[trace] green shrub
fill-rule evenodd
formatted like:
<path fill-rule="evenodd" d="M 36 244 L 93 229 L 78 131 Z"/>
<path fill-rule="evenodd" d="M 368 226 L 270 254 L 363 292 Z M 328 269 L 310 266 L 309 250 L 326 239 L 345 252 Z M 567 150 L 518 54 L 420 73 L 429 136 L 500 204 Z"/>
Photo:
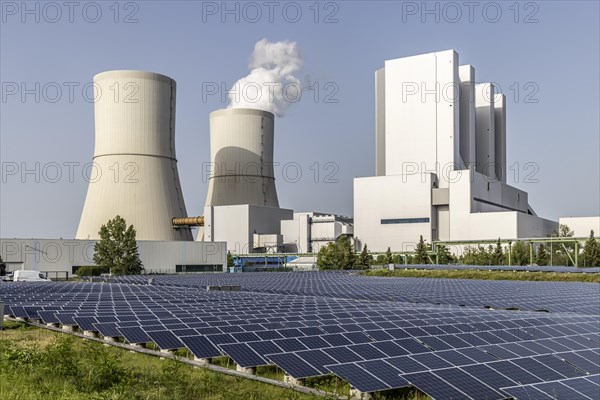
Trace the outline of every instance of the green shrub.
<path fill-rule="evenodd" d="M 103 273 L 109 272 L 103 269 L 103 268 L 95 266 L 81 266 L 76 270 L 76 274 L 79 276 L 99 276 Z"/>
<path fill-rule="evenodd" d="M 31 348 L 15 347 L 9 347 L 2 356 L 2 358 L 9 362 L 11 366 L 16 368 L 28 366 L 32 365 L 37 364 L 42 360 L 42 353 L 39 349 L 35 347 Z"/>
<path fill-rule="evenodd" d="M 75 349 L 75 338 L 71 336 L 62 336 L 57 338 L 54 342 L 47 346 L 44 352 L 43 357 L 44 366 L 48 373 L 58 375 L 64 378 L 77 378 L 79 373 L 78 362 L 78 356 Z"/>
<path fill-rule="evenodd" d="M 118 357 L 106 348 L 95 343 L 86 343 L 84 345 L 84 351 L 88 362 L 82 366 L 81 376 L 78 385 L 81 391 L 90 393 L 104 391 L 129 380 L 131 375 L 122 365 L 119 361 Z"/>

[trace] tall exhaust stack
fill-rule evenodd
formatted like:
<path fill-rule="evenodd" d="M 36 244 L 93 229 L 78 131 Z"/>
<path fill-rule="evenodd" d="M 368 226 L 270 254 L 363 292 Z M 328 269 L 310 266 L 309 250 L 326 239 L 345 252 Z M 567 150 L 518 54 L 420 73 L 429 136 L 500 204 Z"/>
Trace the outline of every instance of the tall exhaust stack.
<path fill-rule="evenodd" d="M 245 204 L 272 207 L 279 207 L 275 184 L 273 161 L 274 131 L 274 114 L 267 111 L 245 108 L 231 108 L 214 111 L 210 115 L 210 128 L 211 166 L 208 191 L 205 206 L 216 206 Z"/>
<path fill-rule="evenodd" d="M 173 218 L 187 217 L 177 167 L 175 148 L 175 117 L 176 81 L 166 76 L 150 72 L 121 70 L 104 72 L 94 76 L 95 104 L 95 148 L 87 195 L 76 237 L 78 239 L 98 239 L 101 226 L 118 214 L 137 230 L 137 240 L 193 240 L 190 228 L 174 229 L 172 223 Z"/>

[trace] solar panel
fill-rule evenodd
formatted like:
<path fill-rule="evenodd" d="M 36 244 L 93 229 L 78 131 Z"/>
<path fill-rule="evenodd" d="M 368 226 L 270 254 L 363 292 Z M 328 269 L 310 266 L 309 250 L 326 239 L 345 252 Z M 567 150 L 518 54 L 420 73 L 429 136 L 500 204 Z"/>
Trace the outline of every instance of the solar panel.
<path fill-rule="evenodd" d="M 172 350 L 181 348 L 183 345 L 181 341 L 171 332 L 166 330 L 161 331 L 155 331 L 147 332 L 148 335 L 156 345 L 160 348 L 164 350 Z"/>
<path fill-rule="evenodd" d="M 473 364 L 476 362 L 474 360 L 455 350 L 449 350 L 445 351 L 441 351 L 434 353 L 446 362 L 454 366 L 459 366 Z"/>
<path fill-rule="evenodd" d="M 307 350 L 307 347 L 302 344 L 298 339 L 294 338 L 290 338 L 286 339 L 278 339 L 273 341 L 276 345 L 280 347 L 283 351 L 287 352 L 291 352 L 303 350 Z"/>
<path fill-rule="evenodd" d="M 230 334 L 210 334 L 212 335 L 207 335 L 206 338 L 211 341 L 214 345 L 217 345 L 231 343 L 237 343 L 236 339 Z"/>
<path fill-rule="evenodd" d="M 328 369 L 324 366 L 338 363 L 337 361 L 322 351 L 320 350 L 309 350 L 295 353 L 295 354 L 323 374 L 328 374 Z"/>
<path fill-rule="evenodd" d="M 200 358 L 208 358 L 217 357 L 221 355 L 220 350 L 214 345 L 205 337 L 201 336 L 190 336 L 186 337 L 180 337 L 180 339 L 183 343 L 192 353 L 195 357 Z"/>
<path fill-rule="evenodd" d="M 311 336 L 307 337 L 301 337 L 296 339 L 303 344 L 306 347 L 310 349 L 317 349 L 321 348 L 330 347 L 330 345 L 324 340 L 321 337 L 317 336 Z"/>
<path fill-rule="evenodd" d="M 413 359 L 408 356 L 404 356 L 400 357 L 394 357 L 385 359 L 385 361 L 397 369 L 405 373 L 411 373 L 428 370 L 428 368 L 422 364 Z"/>
<path fill-rule="evenodd" d="M 587 397 L 591 399 L 597 399 L 598 395 L 600 392 L 600 386 L 593 383 L 583 378 L 576 378 L 574 379 L 570 379 L 561 381 L 562 384 L 573 389 Z"/>
<path fill-rule="evenodd" d="M 94 325 L 97 321 L 96 318 L 92 317 L 75 317 L 74 319 L 77 324 L 81 330 L 86 331 L 95 331 L 97 330 Z"/>
<path fill-rule="evenodd" d="M 586 374 L 582 372 L 563 361 L 551 355 L 543 355 L 534 357 L 533 359 L 547 367 L 548 367 L 564 376 L 568 378 L 572 378 L 584 375 Z"/>
<path fill-rule="evenodd" d="M 561 382 L 549 382 L 536 385 L 535 384 L 535 388 L 547 394 L 555 399 L 572 399 L 583 398 L 582 394 L 575 390 L 562 384 Z"/>
<path fill-rule="evenodd" d="M 321 372 L 301 359 L 295 353 L 287 353 L 285 354 L 277 354 L 268 356 L 268 358 L 282 369 L 288 374 L 294 378 L 299 379 L 317 376 L 321 376 Z"/>
<path fill-rule="evenodd" d="M 553 398 L 541 391 L 531 386 L 523 386 L 519 387 L 515 387 L 502 389 L 507 393 L 513 398 L 519 400 L 552 400 Z"/>
<path fill-rule="evenodd" d="M 352 386 L 365 393 L 382 390 L 388 388 L 388 385 L 382 381 L 355 364 L 344 364 L 329 366 L 329 370 L 344 380 L 351 382 Z"/>
<path fill-rule="evenodd" d="M 128 342 L 133 344 L 138 343 L 147 343 L 152 341 L 151 339 L 145 332 L 142 328 L 138 327 L 119 327 L 118 330 L 121 334 Z"/>
<path fill-rule="evenodd" d="M 542 381 L 547 380 L 556 380 L 564 378 L 564 376 L 550 368 L 532 358 L 520 358 L 512 361 L 513 363 L 526 370 L 532 374 L 542 379 Z"/>
<path fill-rule="evenodd" d="M 400 340 L 395 340 L 394 343 L 400 346 L 408 351 L 409 353 L 414 354 L 429 352 L 430 350 L 422 345 L 414 339 L 398 339 Z"/>
<path fill-rule="evenodd" d="M 517 385 L 517 383 L 484 364 L 475 364 L 461 367 L 462 370 L 468 373 L 474 377 L 485 383 L 489 386 L 495 388 L 499 388 L 513 386 Z"/>
<path fill-rule="evenodd" d="M 97 323 L 93 325 L 97 328 L 95 329 L 100 332 L 104 337 L 120 337 L 121 335 L 120 331 L 118 329 L 117 324 L 113 322 L 108 322 L 110 323 Z"/>
<path fill-rule="evenodd" d="M 380 359 L 386 357 L 386 354 L 382 352 L 373 346 L 369 343 L 362 344 L 347 346 L 350 350 L 357 354 L 365 360 L 369 360 Z"/>
<path fill-rule="evenodd" d="M 429 369 L 433 369 L 448 368 L 453 365 L 445 361 L 440 357 L 435 354 L 431 353 L 424 353 L 420 354 L 409 356 L 414 360 L 424 365 Z"/>
<path fill-rule="evenodd" d="M 417 373 L 405 375 L 404 378 L 413 385 L 422 391 L 435 399 L 462 399 L 468 397 L 463 393 L 450 384 L 430 372 L 420 372 L 422 373 Z"/>
<path fill-rule="evenodd" d="M 281 353 L 282 349 L 273 342 L 269 341 L 261 341 L 259 342 L 251 342 L 247 343 L 255 352 L 264 358 L 266 355 L 271 354 Z"/>
<path fill-rule="evenodd" d="M 583 352 L 569 352 L 565 353 L 556 354 L 555 356 L 565 360 L 569 363 L 590 374 L 595 374 L 600 373 L 600 366 L 598 363 L 594 363 L 593 358 L 590 360 L 585 358 Z M 598 357 L 595 358 L 600 362 Z"/>
<path fill-rule="evenodd" d="M 487 399 L 491 400 L 496 399 L 504 399 L 506 396 L 498 391 L 487 385 L 465 372 L 457 368 L 450 368 L 433 372 L 439 377 L 452 384 L 473 399 Z"/>
<path fill-rule="evenodd" d="M 267 365 L 268 363 L 265 359 L 253 351 L 251 347 L 244 343 L 238 343 L 236 344 L 226 344 L 220 345 L 221 350 L 234 360 L 239 366 L 244 367 L 252 367 L 264 365 Z"/>
<path fill-rule="evenodd" d="M 486 364 L 491 368 L 499 372 L 507 377 L 512 380 L 522 385 L 541 382 L 540 378 L 536 376 L 531 374 L 524 369 L 509 361 L 498 361 Z"/>

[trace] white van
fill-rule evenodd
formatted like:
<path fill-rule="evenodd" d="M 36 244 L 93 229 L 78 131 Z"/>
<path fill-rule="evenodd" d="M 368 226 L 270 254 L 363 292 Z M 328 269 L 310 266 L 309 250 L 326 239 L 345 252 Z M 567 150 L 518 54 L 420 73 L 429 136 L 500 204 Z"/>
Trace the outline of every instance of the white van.
<path fill-rule="evenodd" d="M 13 274 L 13 282 L 19 282 L 42 281 L 51 281 L 42 274 L 38 271 L 32 270 L 16 270 Z"/>

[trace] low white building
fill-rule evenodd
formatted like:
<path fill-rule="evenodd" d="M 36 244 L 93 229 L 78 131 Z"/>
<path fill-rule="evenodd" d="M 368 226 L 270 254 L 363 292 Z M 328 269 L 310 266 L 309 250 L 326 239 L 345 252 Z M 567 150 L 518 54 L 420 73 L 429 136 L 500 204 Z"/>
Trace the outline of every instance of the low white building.
<path fill-rule="evenodd" d="M 300 212 L 293 215 L 293 219 L 281 221 L 281 232 L 283 236 L 284 250 L 288 253 L 317 253 L 321 247 L 335 241 L 342 235 L 353 236 L 353 222 L 352 218 L 337 215 L 313 212 Z"/>
<path fill-rule="evenodd" d="M 290 253 L 316 253 L 323 245 L 336 240 L 342 235 L 353 236 L 353 224 L 351 218 L 335 215 L 313 212 L 305 212 L 295 213 L 291 210 L 275 207 L 269 207 L 244 204 L 246 205 L 213 206 L 204 207 L 204 226 L 200 228 L 197 240 L 226 242 L 228 251 L 234 254 L 269 253 L 283 252 Z"/>
<path fill-rule="evenodd" d="M 95 241 L 91 240 L 65 239 L 21 239 L 1 238 L 0 243 L 0 253 L 7 266 L 7 271 L 13 271 L 18 269 L 35 270 L 45 273 L 51 278 L 74 274 L 78 267 L 95 265 L 93 258 Z M 144 273 L 226 272 L 227 252 L 226 244 L 222 242 L 166 241 L 137 241 L 140 258 L 144 267 Z"/>
<path fill-rule="evenodd" d="M 557 223 L 537 216 L 530 204 L 527 193 L 506 183 L 506 104 L 504 95 L 495 93 L 493 84 L 476 84 L 474 67 L 459 64 L 458 54 L 452 50 L 385 61 L 385 67 L 375 73 L 376 105 L 376 176 L 354 179 L 354 237 L 359 251 L 365 243 L 372 252 L 383 252 L 389 247 L 394 251 L 412 251 L 421 235 L 427 242 L 497 239 L 511 239 L 546 236 L 558 227 Z"/>
<path fill-rule="evenodd" d="M 561 217 L 559 220 L 559 224 L 568 226 L 573 232 L 573 237 L 587 237 L 590 235 L 590 231 L 594 230 L 594 236 L 600 235 L 600 216 L 593 217 Z"/>
<path fill-rule="evenodd" d="M 197 240 L 209 242 L 226 242 L 227 248 L 231 253 L 240 254 L 274 252 L 283 251 L 283 238 L 281 234 L 281 221 L 293 218 L 293 210 L 279 208 L 246 204 L 240 205 L 208 206 L 204 207 L 204 227 L 199 230 Z"/>

